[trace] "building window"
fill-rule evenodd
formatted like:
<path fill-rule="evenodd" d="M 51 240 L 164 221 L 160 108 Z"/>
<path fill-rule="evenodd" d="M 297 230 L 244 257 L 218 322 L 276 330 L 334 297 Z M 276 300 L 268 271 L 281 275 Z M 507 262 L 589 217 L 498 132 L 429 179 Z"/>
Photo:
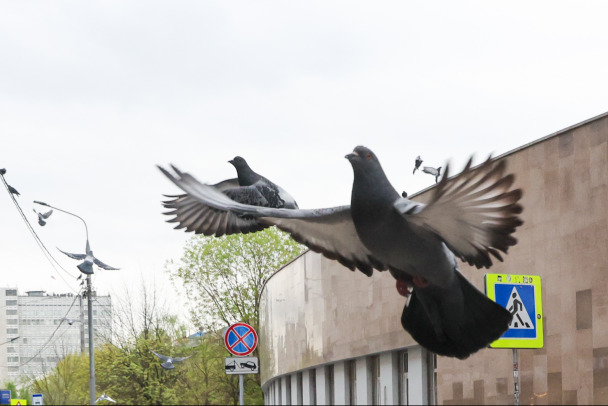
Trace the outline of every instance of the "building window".
<path fill-rule="evenodd" d="M 352 405 L 357 405 L 357 382 L 356 375 L 357 377 L 356 364 L 356 360 L 351 360 L 347 362 L 349 390 L 348 396 L 349 398 L 346 403 Z"/>
<path fill-rule="evenodd" d="M 298 372 L 297 375 L 297 404 L 302 406 L 303 402 L 303 383 L 302 372 Z"/>
<path fill-rule="evenodd" d="M 409 386 L 408 377 L 408 351 L 403 351 L 399 353 L 399 383 L 398 387 L 399 405 L 409 405 L 408 392 L 409 391 L 408 384 Z"/>
<path fill-rule="evenodd" d="M 6 300 L 6 306 L 17 306 L 17 300 Z"/>
<path fill-rule="evenodd" d="M 7 328 L 7 334 L 18 334 L 18 329 L 16 328 Z"/>
<path fill-rule="evenodd" d="M 286 383 L 286 405 L 291 405 L 291 375 L 290 377 L 289 375 L 285 377 Z"/>
<path fill-rule="evenodd" d="M 334 364 L 327 366 L 325 370 L 326 390 L 326 397 L 328 405 L 335 405 L 334 388 Z"/>
<path fill-rule="evenodd" d="M 311 405 L 315 405 L 317 404 L 316 397 L 316 369 L 312 368 L 314 369 L 309 370 L 309 389 L 310 399 Z"/>
<path fill-rule="evenodd" d="M 369 357 L 369 365 L 371 381 L 371 385 L 372 405 L 381 405 L 381 394 L 380 371 L 380 360 L 378 355 Z"/>
<path fill-rule="evenodd" d="M 17 310 L 15 309 L 7 309 L 6 311 L 6 315 L 17 315 Z"/>
<path fill-rule="evenodd" d="M 7 289 L 5 295 L 8 296 L 17 296 L 17 290 L 13 289 Z"/>
<path fill-rule="evenodd" d="M 436 405 L 437 403 L 437 355 L 429 351 L 427 352 L 428 390 L 428 399 L 430 405 Z"/>

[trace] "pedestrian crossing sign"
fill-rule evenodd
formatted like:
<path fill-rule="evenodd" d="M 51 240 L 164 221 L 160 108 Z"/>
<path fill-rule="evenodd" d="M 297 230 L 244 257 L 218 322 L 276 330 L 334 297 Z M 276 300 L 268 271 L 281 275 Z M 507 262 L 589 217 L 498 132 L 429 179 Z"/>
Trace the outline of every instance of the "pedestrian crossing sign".
<path fill-rule="evenodd" d="M 491 348 L 542 348 L 544 344 L 543 337 L 543 317 L 542 308 L 541 277 L 534 275 L 485 274 L 485 285 L 486 295 L 511 313 L 513 317 L 508 329 L 501 337 L 490 345 Z"/>

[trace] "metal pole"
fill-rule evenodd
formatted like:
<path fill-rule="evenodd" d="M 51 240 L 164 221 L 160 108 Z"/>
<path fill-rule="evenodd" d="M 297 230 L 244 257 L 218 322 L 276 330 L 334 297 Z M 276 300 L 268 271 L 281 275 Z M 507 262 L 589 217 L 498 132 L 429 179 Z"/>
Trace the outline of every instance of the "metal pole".
<path fill-rule="evenodd" d="M 83 300 L 82 291 L 79 295 L 80 315 L 80 335 L 81 353 L 84 354 L 85 352 L 85 346 L 84 315 L 84 311 Z"/>
<path fill-rule="evenodd" d="M 244 401 L 244 383 L 243 374 L 239 374 L 239 404 L 242 406 L 245 404 Z"/>
<path fill-rule="evenodd" d="M 512 349 L 513 355 L 513 366 L 514 388 L 514 405 L 518 406 L 520 404 L 519 399 L 519 393 L 520 395 L 519 386 L 519 377 L 518 354 L 518 350 L 516 349 Z"/>
<path fill-rule="evenodd" d="M 91 276 L 90 273 L 87 277 L 87 294 L 88 316 L 89 349 L 89 361 L 90 379 L 89 383 L 90 399 L 90 405 L 95 405 L 96 389 L 95 372 L 94 349 L 94 333 L 93 324 L 92 301 L 92 291 Z"/>

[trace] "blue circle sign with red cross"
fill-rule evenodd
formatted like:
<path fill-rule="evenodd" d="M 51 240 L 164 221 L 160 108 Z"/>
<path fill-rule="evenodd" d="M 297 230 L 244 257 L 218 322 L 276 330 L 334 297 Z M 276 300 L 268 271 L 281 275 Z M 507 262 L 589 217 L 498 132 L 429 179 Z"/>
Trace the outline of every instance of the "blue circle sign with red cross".
<path fill-rule="evenodd" d="M 246 356 L 252 353 L 255 349 L 257 345 L 258 339 L 257 333 L 255 331 L 252 327 L 245 323 L 235 323 L 228 328 L 224 337 L 225 344 L 229 352 L 237 356 Z"/>

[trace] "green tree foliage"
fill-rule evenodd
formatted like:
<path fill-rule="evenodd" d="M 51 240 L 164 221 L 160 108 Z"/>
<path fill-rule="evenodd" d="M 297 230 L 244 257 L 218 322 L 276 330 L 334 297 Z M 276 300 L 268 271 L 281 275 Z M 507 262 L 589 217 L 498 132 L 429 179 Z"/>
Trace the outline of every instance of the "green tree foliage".
<path fill-rule="evenodd" d="M 182 258 L 176 263 L 170 262 L 166 268 L 173 280 L 182 283 L 192 307 L 191 311 L 194 321 L 210 332 L 240 321 L 258 328 L 260 295 L 264 284 L 269 277 L 281 267 L 302 253 L 306 248 L 291 239 L 288 235 L 272 227 L 262 231 L 250 234 L 237 234 L 220 237 L 195 236 L 187 242 Z"/>

